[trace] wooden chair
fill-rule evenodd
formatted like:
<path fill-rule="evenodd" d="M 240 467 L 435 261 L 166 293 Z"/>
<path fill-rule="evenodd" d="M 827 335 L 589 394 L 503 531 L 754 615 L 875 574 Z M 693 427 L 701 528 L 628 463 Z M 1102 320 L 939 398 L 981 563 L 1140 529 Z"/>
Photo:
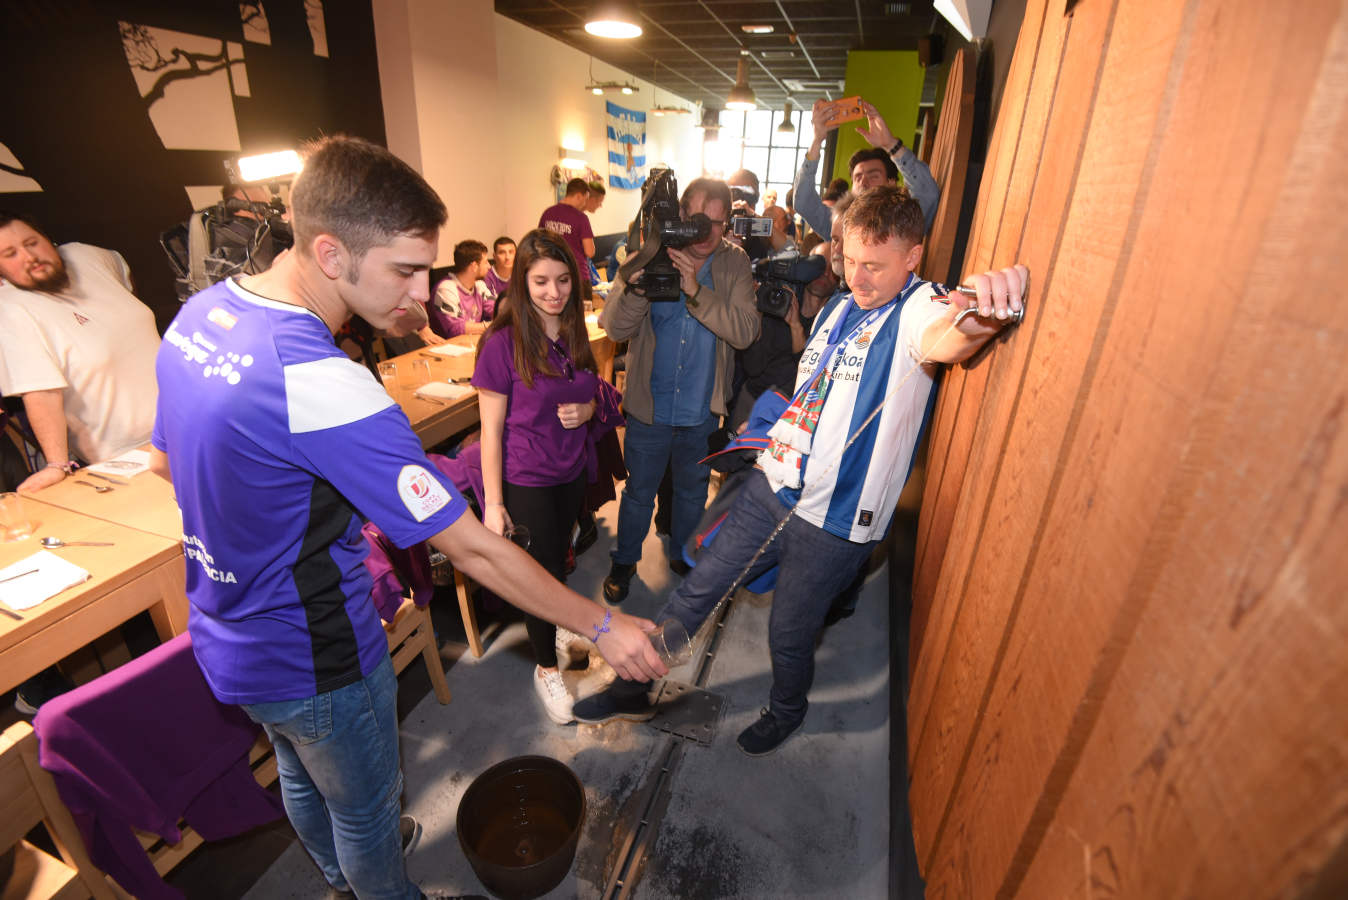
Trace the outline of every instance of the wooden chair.
<path fill-rule="evenodd" d="M 15 849 L 14 871 L 0 888 L 0 898 L 7 900 L 47 898 L 95 898 L 111 900 L 116 896 L 102 873 L 90 861 L 73 818 L 61 801 L 50 775 L 37 764 L 38 741 L 30 725 L 22 721 L 9 727 L 0 737 L 0 847 Z M 23 839 L 38 822 L 43 824 L 60 854 L 59 858 L 46 853 Z"/>
<path fill-rule="evenodd" d="M 428 609 L 417 608 L 410 598 L 406 598 L 392 622 L 384 625 L 395 672 L 400 673 L 419 656 L 425 661 L 436 698 L 442 705 L 450 702 L 451 697 L 438 651 Z M 161 876 L 165 875 L 203 843 L 202 837 L 184 821 L 178 823 L 182 838 L 177 844 L 168 844 L 155 835 L 138 832 L 138 838 Z M 277 763 L 272 748 L 265 734 L 260 734 L 250 754 L 250 764 L 255 778 L 264 788 L 278 779 Z M 113 885 L 118 894 L 122 894 L 120 888 Z"/>
<path fill-rule="evenodd" d="M 405 597 L 392 622 L 386 622 L 384 626 L 387 635 L 390 655 L 396 672 L 400 673 L 419 655 L 425 662 L 435 696 L 440 704 L 447 705 L 451 699 L 428 608 L 418 608 L 410 597 Z M 462 608 L 464 602 L 461 595 L 460 603 Z"/>
<path fill-rule="evenodd" d="M 475 658 L 479 658 L 485 653 L 472 600 L 473 585 L 470 579 L 456 568 L 454 574 L 454 583 L 466 636 L 470 650 Z"/>

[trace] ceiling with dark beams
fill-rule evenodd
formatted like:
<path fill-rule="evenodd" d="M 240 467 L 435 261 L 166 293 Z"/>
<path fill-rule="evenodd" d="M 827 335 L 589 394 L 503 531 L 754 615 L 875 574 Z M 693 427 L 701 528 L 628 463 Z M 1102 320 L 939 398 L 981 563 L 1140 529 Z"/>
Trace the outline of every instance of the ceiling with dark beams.
<path fill-rule="evenodd" d="M 706 107 L 722 108 L 736 77 L 737 62 L 743 51 L 750 57 L 749 80 L 760 108 L 779 108 L 788 97 L 801 109 L 820 97 L 840 98 L 849 50 L 916 50 L 919 39 L 931 33 L 952 34 L 929 0 L 886 2 L 875 0 L 645 0 L 639 3 L 643 35 L 631 40 L 599 39 L 583 31 L 589 2 L 570 0 L 495 0 L 495 11 L 683 98 Z M 744 25 L 772 25 L 770 34 L 744 33 Z M 646 106 L 654 105 L 656 97 L 641 97 Z"/>

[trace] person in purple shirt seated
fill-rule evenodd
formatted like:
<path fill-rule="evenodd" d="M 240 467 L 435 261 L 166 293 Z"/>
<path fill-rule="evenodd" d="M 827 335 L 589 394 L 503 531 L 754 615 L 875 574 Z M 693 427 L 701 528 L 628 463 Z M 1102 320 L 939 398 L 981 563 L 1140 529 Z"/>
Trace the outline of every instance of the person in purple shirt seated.
<path fill-rule="evenodd" d="M 464 240 L 454 246 L 454 264 L 449 275 L 439 282 L 427 310 L 432 329 L 442 337 L 449 338 L 464 334 L 481 334 L 495 313 L 495 296 L 482 279 L 490 269 L 486 244 L 475 240 Z"/>
<path fill-rule="evenodd" d="M 493 245 L 493 251 L 492 262 L 482 279 L 495 298 L 499 299 L 504 296 L 512 273 L 517 249 L 515 241 L 506 235 L 497 238 Z"/>
<path fill-rule="evenodd" d="M 429 299 L 428 275 L 447 210 L 421 176 L 382 147 L 352 137 L 328 137 L 306 148 L 307 161 L 291 192 L 295 247 L 263 273 L 220 282 L 188 299 L 166 332 L 155 362 L 159 391 L 151 454 L 153 471 L 171 480 L 182 514 L 193 653 L 212 692 L 221 702 L 236 704 L 263 727 L 274 747 L 286 814 L 335 893 L 370 898 L 420 898 L 422 893 L 406 876 L 400 820 L 401 775 L 398 756 L 397 686 L 382 625 L 372 600 L 362 523 L 372 521 L 400 548 L 428 541 L 459 569 L 517 607 L 593 637 L 597 648 L 627 678 L 652 678 L 666 671 L 645 634 L 654 624 L 614 613 L 560 585 L 521 549 L 481 526 L 451 483 L 427 458 L 406 417 L 370 372 L 336 347 L 334 333 L 357 313 L 374 328 L 391 329 L 411 307 Z"/>
<path fill-rule="evenodd" d="M 502 311 L 479 344 L 473 383 L 479 393 L 485 526 L 498 534 L 515 525 L 525 526 L 530 535 L 529 553 L 559 581 L 563 580 L 568 544 L 587 484 L 588 423 L 596 414 L 600 384 L 584 320 L 581 281 L 576 261 L 560 237 L 541 228 L 526 235 L 519 246 L 518 275 L 512 279 Z M 533 683 L 551 720 L 561 725 L 572 721 L 572 701 L 558 669 L 555 625 L 533 614 L 526 614 L 527 629 L 538 662 Z"/>
<path fill-rule="evenodd" d="M 588 217 L 585 211 L 590 201 L 590 188 L 584 179 L 574 178 L 567 183 L 565 195 L 561 202 L 545 210 L 540 218 L 538 227 L 547 229 L 561 236 L 576 257 L 578 268 L 586 268 L 595 251 L 594 234 Z"/>

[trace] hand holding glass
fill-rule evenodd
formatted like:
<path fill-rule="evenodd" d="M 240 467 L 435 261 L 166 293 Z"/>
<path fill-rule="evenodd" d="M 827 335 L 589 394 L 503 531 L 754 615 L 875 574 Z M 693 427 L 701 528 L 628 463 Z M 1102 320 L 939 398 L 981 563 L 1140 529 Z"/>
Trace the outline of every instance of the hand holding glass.
<path fill-rule="evenodd" d="M 666 666 L 671 668 L 688 662 L 692 655 L 692 648 L 690 636 L 681 622 L 674 618 L 669 618 L 660 623 L 655 630 L 647 633 L 651 643 Z"/>

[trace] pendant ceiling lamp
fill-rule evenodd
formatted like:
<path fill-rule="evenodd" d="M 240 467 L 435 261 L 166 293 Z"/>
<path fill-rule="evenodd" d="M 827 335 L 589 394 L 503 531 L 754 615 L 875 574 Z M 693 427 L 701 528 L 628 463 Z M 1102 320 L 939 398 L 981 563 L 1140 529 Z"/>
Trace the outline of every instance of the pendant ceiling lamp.
<path fill-rule="evenodd" d="M 636 38 L 642 34 L 638 11 L 635 3 L 621 0 L 610 0 L 593 4 L 584 30 L 591 35 L 607 38 L 626 39 Z"/>
<path fill-rule="evenodd" d="M 793 120 L 793 106 L 791 101 L 787 100 L 784 104 L 782 119 L 776 130 L 780 133 L 793 133 L 796 131 Z"/>
<path fill-rule="evenodd" d="M 748 83 L 748 62 L 747 57 L 741 56 L 738 62 L 736 83 L 727 97 L 726 108 L 737 110 L 753 110 L 757 108 L 756 98 Z"/>

